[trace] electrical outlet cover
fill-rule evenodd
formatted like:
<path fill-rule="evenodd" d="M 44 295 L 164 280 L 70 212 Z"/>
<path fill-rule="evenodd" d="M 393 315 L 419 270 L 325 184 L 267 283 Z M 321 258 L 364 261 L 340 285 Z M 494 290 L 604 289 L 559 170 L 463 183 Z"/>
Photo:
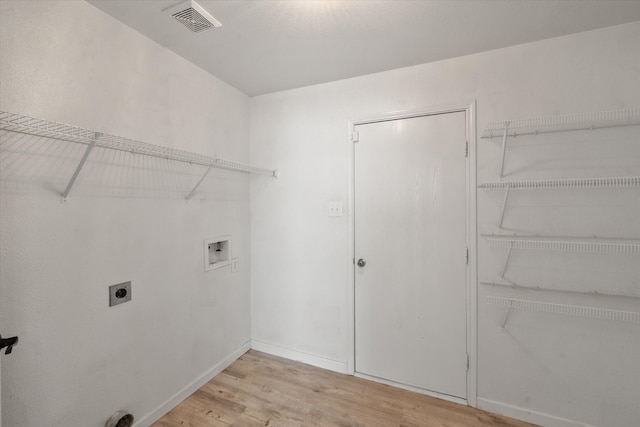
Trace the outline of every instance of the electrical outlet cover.
<path fill-rule="evenodd" d="M 112 306 L 120 304 L 131 300 L 131 281 L 113 285 L 109 287 L 109 305 Z"/>

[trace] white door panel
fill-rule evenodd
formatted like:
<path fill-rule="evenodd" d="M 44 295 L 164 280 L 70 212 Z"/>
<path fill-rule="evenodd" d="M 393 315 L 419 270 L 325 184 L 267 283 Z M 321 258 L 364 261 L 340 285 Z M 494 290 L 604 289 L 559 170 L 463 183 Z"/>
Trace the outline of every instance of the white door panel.
<path fill-rule="evenodd" d="M 456 397 L 466 398 L 466 211 L 465 112 L 458 112 L 358 125 L 359 141 L 355 145 L 355 257 L 367 260 L 364 267 L 355 266 L 356 324 L 356 372 Z"/>

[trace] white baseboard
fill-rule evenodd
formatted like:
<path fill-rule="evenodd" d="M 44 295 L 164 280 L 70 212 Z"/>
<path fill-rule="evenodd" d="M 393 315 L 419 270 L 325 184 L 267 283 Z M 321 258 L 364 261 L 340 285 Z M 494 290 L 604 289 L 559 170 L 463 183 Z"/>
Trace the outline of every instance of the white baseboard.
<path fill-rule="evenodd" d="M 325 358 L 291 349 L 282 347 L 275 345 L 266 343 L 256 340 L 251 340 L 251 348 L 255 350 L 292 360 L 297 361 L 318 367 L 341 373 L 347 373 L 347 363 Z"/>
<path fill-rule="evenodd" d="M 250 342 L 247 342 L 238 349 L 214 366 L 163 403 L 150 413 L 134 423 L 134 427 L 148 427 L 167 413 L 181 402 L 200 388 L 214 377 L 220 373 L 251 348 Z"/>
<path fill-rule="evenodd" d="M 547 427 L 594 427 L 594 426 L 576 421 L 566 419 L 548 414 L 506 404 L 478 397 L 477 400 L 477 408 L 535 424 Z"/>

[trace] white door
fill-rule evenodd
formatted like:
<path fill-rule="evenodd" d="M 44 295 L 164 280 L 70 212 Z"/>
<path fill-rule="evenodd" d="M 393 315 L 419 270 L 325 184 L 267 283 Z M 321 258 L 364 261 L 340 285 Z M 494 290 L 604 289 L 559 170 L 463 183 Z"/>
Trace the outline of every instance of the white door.
<path fill-rule="evenodd" d="M 358 141 L 354 143 L 355 173 L 355 243 L 355 369 L 357 373 L 466 400 L 467 351 L 466 346 L 466 289 L 467 159 L 465 154 L 466 134 L 466 112 L 455 112 L 357 125 Z"/>

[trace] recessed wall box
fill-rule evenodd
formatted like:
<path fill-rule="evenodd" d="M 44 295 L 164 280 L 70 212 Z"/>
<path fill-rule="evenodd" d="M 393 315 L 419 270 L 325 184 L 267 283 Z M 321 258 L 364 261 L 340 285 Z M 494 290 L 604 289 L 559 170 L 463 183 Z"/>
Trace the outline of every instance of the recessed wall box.
<path fill-rule="evenodd" d="M 231 243 L 230 236 L 220 236 L 220 237 L 204 240 L 204 247 L 205 271 L 211 270 L 230 265 L 231 263 Z"/>
<path fill-rule="evenodd" d="M 116 285 L 109 286 L 109 305 L 112 306 L 120 304 L 131 300 L 131 281 L 127 281 Z"/>

